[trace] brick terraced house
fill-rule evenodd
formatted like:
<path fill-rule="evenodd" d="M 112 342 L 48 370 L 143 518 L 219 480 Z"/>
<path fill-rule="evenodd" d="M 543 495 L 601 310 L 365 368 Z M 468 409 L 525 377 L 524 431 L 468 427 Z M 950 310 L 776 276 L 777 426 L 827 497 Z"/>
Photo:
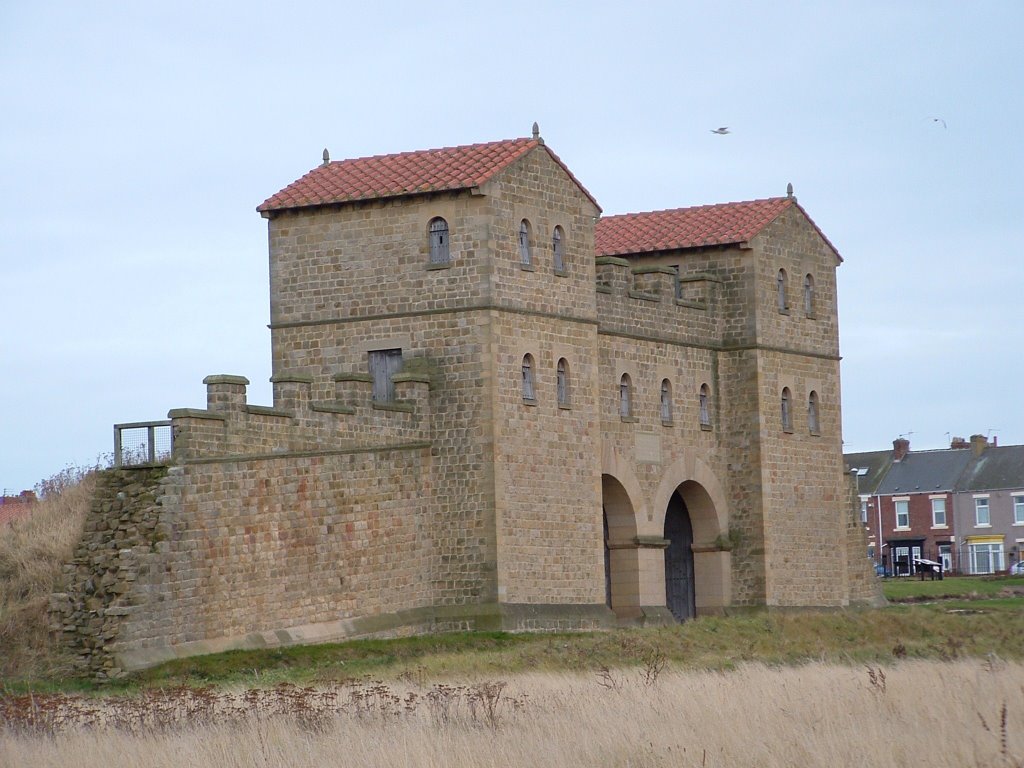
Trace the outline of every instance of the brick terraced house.
<path fill-rule="evenodd" d="M 893 441 L 893 450 L 845 454 L 848 471 L 860 474 L 859 490 L 869 542 L 869 555 L 882 573 L 892 576 L 910 576 L 922 570 L 915 557 L 941 563 L 944 573 L 989 574 L 1007 571 L 1020 561 L 1024 548 L 1024 445 L 1000 446 L 977 433 L 968 440 L 954 436 L 948 449 L 911 452 L 909 441 L 903 437 Z"/>
<path fill-rule="evenodd" d="M 793 196 L 605 217 L 595 199 L 538 135 L 528 138 L 348 160 L 325 162 L 257 207 L 269 227 L 273 406 L 249 405 L 243 376 L 210 375 L 206 408 L 170 410 L 175 445 L 170 466 L 120 470 L 103 489 L 79 556 L 68 568 L 68 592 L 54 598 L 55 617 L 82 662 L 102 678 L 182 655 L 230 648 L 459 629 L 552 630 L 680 621 L 692 616 L 758 608 L 837 607 L 880 600 L 841 449 L 836 273 L 841 257 Z"/>

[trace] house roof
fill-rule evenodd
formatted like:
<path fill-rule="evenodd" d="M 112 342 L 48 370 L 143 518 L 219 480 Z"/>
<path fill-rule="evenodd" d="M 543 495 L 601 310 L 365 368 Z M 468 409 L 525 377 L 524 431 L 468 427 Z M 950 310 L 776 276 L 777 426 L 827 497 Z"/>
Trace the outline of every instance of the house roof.
<path fill-rule="evenodd" d="M 376 156 L 328 162 L 312 170 L 259 205 L 257 209 L 260 213 L 357 201 L 469 189 L 479 187 L 537 148 L 543 148 L 563 169 L 584 194 L 601 210 L 596 201 L 555 154 L 539 138 L 519 138 L 510 140 Z"/>
<path fill-rule="evenodd" d="M 1011 446 L 988 446 L 979 456 L 969 463 L 956 485 L 957 491 L 974 491 L 1024 489 L 1024 445 L 1015 445 Z M 973 454 L 972 450 L 963 451 Z"/>
<path fill-rule="evenodd" d="M 877 490 L 878 495 L 890 495 L 944 492 L 954 490 L 958 480 L 973 457 L 973 452 L 969 449 L 941 449 L 943 450 L 908 452 L 900 462 L 893 462 Z"/>
<path fill-rule="evenodd" d="M 749 241 L 787 209 L 794 207 L 804 215 L 841 262 L 841 255 L 793 197 L 783 197 L 638 213 L 634 213 L 603 217 L 596 224 L 595 243 L 597 256 L 610 256 L 743 243 Z"/>
<path fill-rule="evenodd" d="M 844 462 L 848 471 L 858 470 L 857 491 L 861 494 L 874 494 L 892 463 L 892 450 L 887 450 L 844 454 Z"/>

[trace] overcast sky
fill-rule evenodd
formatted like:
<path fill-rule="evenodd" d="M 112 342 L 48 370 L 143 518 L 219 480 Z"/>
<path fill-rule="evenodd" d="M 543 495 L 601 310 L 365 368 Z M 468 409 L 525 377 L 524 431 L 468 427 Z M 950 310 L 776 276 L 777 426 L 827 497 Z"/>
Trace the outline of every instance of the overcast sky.
<path fill-rule="evenodd" d="M 526 136 L 536 119 L 547 142 L 610 214 L 778 196 L 793 182 L 798 199 L 846 259 L 839 272 L 845 450 L 881 449 L 908 432 L 913 448 L 943 448 L 950 434 L 992 433 L 1003 444 L 1024 443 L 1024 308 L 1024 141 L 1024 2 L 760 3 L 467 3 L 61 2 L 0 0 L 0 258 L 4 325 L 0 338 L 0 488 L 21 491 L 68 465 L 89 465 L 112 450 L 112 424 L 165 418 L 170 407 L 205 407 L 204 375 L 229 372 L 250 378 L 249 403 L 271 403 L 266 225 L 255 205 L 315 166 L 325 146 L 336 159 Z"/>

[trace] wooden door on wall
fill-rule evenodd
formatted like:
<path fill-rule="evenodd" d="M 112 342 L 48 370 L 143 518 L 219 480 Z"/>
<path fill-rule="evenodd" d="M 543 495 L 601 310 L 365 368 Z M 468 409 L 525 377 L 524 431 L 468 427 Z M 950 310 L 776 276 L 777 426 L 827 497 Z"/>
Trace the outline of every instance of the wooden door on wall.
<path fill-rule="evenodd" d="M 677 620 L 682 621 L 695 617 L 695 594 L 692 526 L 685 504 L 678 494 L 674 493 L 670 501 L 665 520 L 664 538 L 669 542 L 665 552 L 666 605 Z"/>
<path fill-rule="evenodd" d="M 612 607 L 611 582 L 611 571 L 608 522 L 606 511 L 603 515 L 604 564 L 606 605 L 610 608 Z"/>

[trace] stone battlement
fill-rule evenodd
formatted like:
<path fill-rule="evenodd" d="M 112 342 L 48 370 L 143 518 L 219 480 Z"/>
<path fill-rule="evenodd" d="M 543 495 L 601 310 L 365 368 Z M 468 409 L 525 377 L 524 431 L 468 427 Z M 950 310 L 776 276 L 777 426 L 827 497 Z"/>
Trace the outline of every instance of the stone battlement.
<path fill-rule="evenodd" d="M 429 376 L 418 373 L 400 373 L 392 376 L 396 399 L 382 402 L 372 399 L 372 377 L 361 373 L 340 373 L 335 375 L 335 398 L 330 400 L 314 400 L 311 396 L 313 377 L 302 374 L 278 374 L 273 377 L 274 407 L 247 404 L 248 378 L 231 375 L 211 375 L 204 379 L 207 389 L 207 409 L 180 408 L 169 411 L 174 437 L 173 463 L 305 452 L 345 450 L 428 440 L 430 424 Z"/>
<path fill-rule="evenodd" d="M 717 344 L 721 342 L 718 296 L 719 279 L 708 273 L 680 274 L 673 266 L 658 264 L 637 264 L 625 258 L 607 256 L 596 258 L 597 313 L 602 330 L 650 337 L 682 343 Z"/>

